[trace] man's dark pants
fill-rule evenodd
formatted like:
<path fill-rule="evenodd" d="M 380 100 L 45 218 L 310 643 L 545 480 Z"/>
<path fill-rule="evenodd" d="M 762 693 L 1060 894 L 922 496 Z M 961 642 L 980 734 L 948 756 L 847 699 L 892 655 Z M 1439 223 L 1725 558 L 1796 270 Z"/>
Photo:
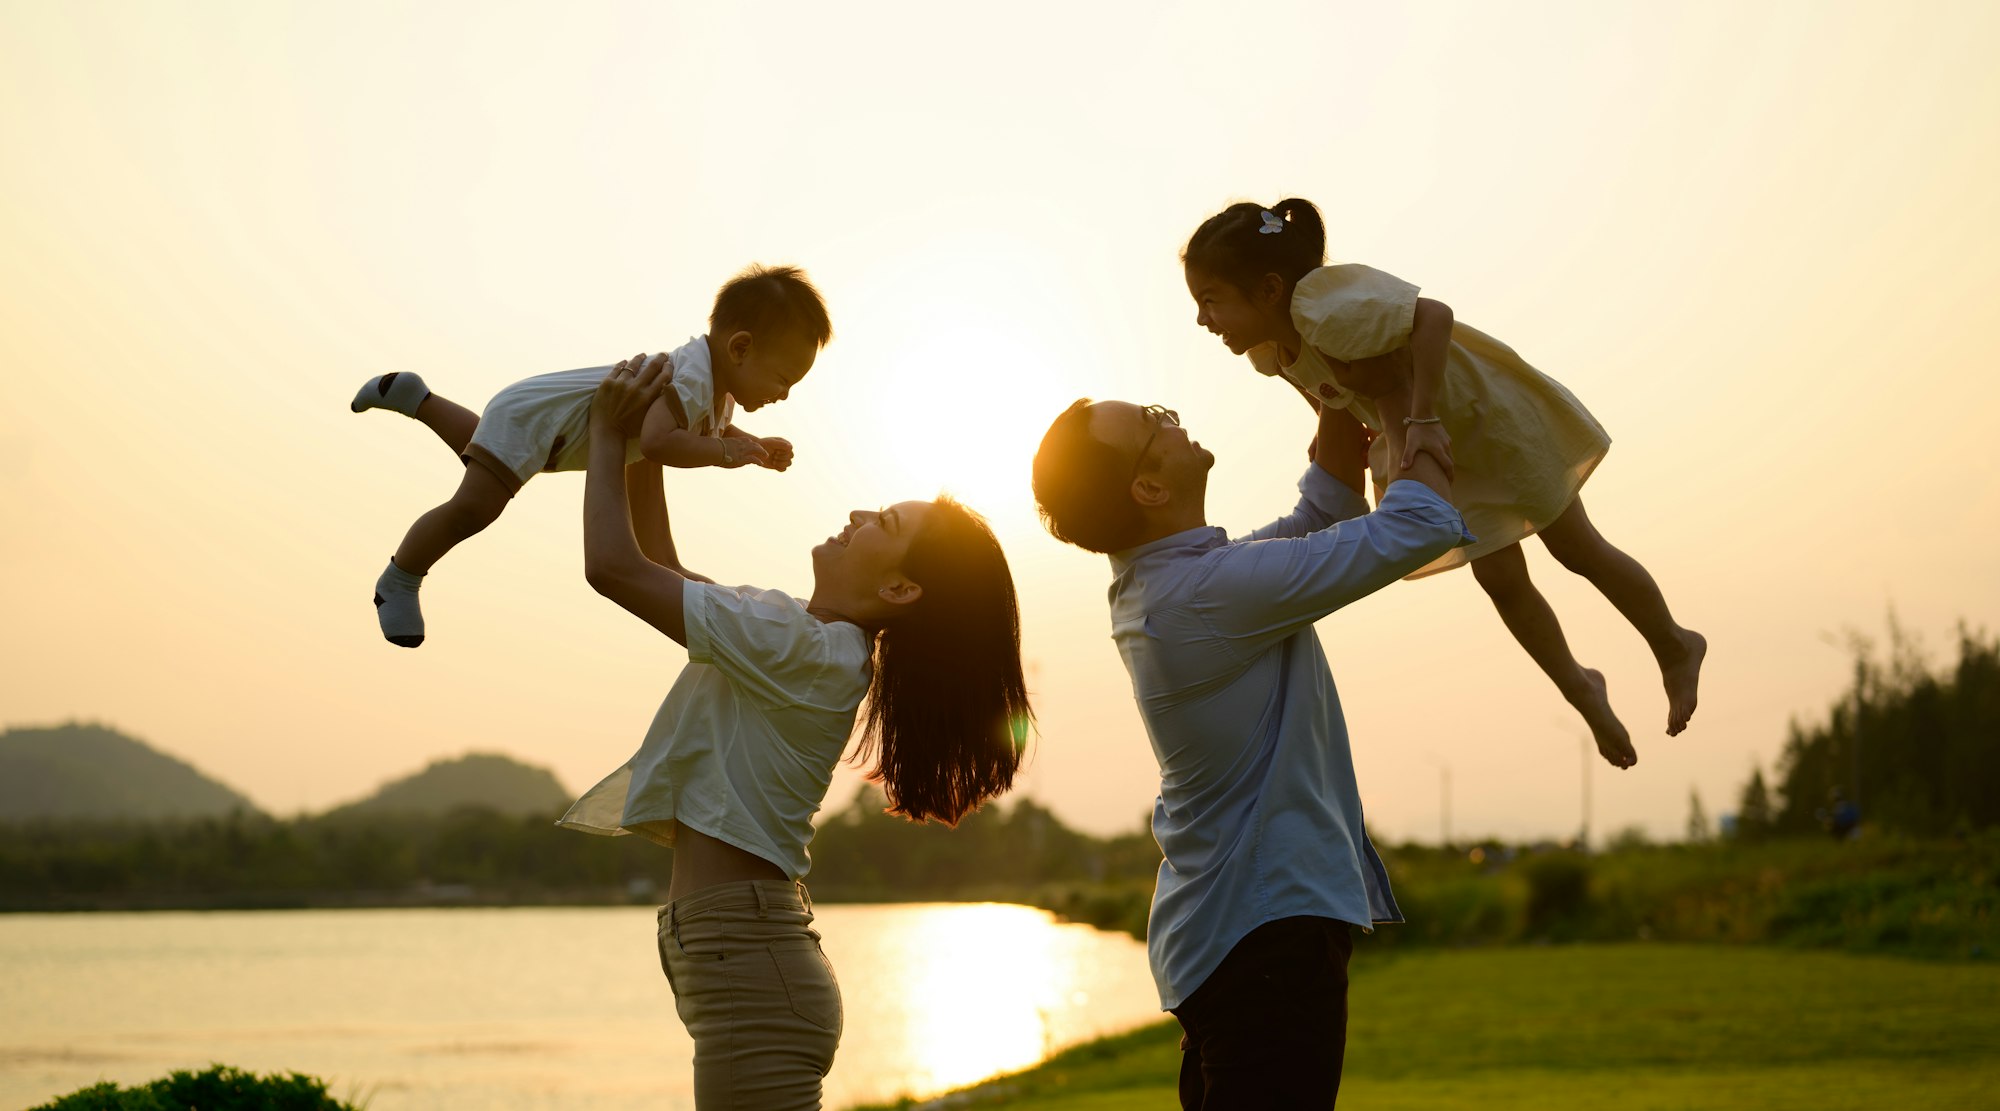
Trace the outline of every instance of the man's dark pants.
<path fill-rule="evenodd" d="M 1347 1023 L 1348 965 L 1353 948 L 1348 924 L 1319 917 L 1293 917 L 1262 924 L 1236 944 L 1218 967 L 1173 1013 L 1184 1030 L 1178 1092 L 1183 1111 L 1237 1111 L 1241 1109 L 1314 1109 L 1334 1107 L 1342 1071 Z"/>

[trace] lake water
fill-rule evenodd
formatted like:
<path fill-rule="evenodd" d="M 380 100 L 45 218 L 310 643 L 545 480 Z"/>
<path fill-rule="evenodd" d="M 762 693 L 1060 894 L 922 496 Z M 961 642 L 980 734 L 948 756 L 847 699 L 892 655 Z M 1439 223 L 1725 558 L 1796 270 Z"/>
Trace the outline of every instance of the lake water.
<path fill-rule="evenodd" d="M 260 1072 L 297 1070 L 327 1079 L 336 1097 L 368 1100 L 371 1111 L 459 1108 L 552 1109 L 692 1108 L 691 1043 L 679 1023 L 656 955 L 651 907 L 0 915 L 0 1108 L 24 1108 L 103 1079 L 129 1084 L 217 1061 Z M 1160 1018 L 1142 944 L 1124 936 L 1059 922 L 1039 909 L 997 904 L 820 905 L 816 925 L 842 985 L 846 1018 L 844 1038 L 825 1089 L 828 1109 L 905 1094 L 924 1096 L 1034 1064 L 1053 1050 Z"/>

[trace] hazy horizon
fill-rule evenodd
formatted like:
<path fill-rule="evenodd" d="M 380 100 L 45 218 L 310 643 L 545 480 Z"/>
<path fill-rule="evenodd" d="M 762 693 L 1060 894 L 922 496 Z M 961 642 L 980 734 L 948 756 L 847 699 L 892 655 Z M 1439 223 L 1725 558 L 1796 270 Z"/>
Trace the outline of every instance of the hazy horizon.
<path fill-rule="evenodd" d="M 413 369 L 474 409 L 513 379 L 675 346 L 701 330 L 716 286 L 751 261 L 801 263 L 827 295 L 836 337 L 792 397 L 740 422 L 798 445 L 792 472 L 670 472 L 674 533 L 691 567 L 723 580 L 808 591 L 808 550 L 856 509 L 950 489 L 993 519 L 1022 592 L 1025 652 L 1042 728 L 1018 792 L 1095 834 L 1136 828 L 1158 783 L 1105 613 L 1106 562 L 1046 537 L 1028 499 L 1027 462 L 1048 420 L 1079 395 L 1169 404 L 1215 455 L 1210 521 L 1241 531 L 1288 510 L 1313 427 L 1303 405 L 1196 326 L 1175 255 L 1198 221 L 1233 200 L 1307 196 L 1327 213 L 1331 255 L 1399 273 L 1569 387 L 1611 432 L 1613 448 L 1584 491 L 1592 520 L 1655 573 L 1680 621 L 1710 637 L 1701 707 L 1685 735 L 1666 739 L 1658 673 L 1636 632 L 1531 540 L 1529 562 L 1584 663 L 1601 669 L 1641 756 L 1631 772 L 1592 766 L 1593 830 L 1679 835 L 1694 788 L 1711 815 L 1729 811 L 1753 764 L 1769 769 L 1791 720 L 1821 717 L 1850 679 L 1845 630 L 1881 636 L 1889 609 L 1943 655 L 1956 622 L 1992 627 L 2000 606 L 1988 525 L 2000 508 L 2000 387 L 1979 356 L 1999 275 L 2000 72 L 1987 59 L 2000 11 L 1988 4 L 1358 6 L 1030 5 L 968 15 L 910 3 L 844 11 L 813 7 L 266 5 L 224 0 L 190 8 L 84 3 L 0 5 L 0 271 L 10 403 L 0 415 L 8 544 L 0 547 L 0 727 L 99 720 L 216 775 L 276 813 L 326 809 L 439 758 L 497 750 L 585 789 L 630 756 L 686 653 L 592 593 L 581 577 L 581 477 L 538 477 L 494 527 L 441 562 L 424 590 L 431 640 L 414 652 L 382 643 L 368 590 L 408 522 L 451 492 L 459 466 L 418 424 L 346 405 L 369 375 Z M 1323 622 L 1371 827 L 1392 839 L 1436 839 L 1441 768 L 1451 773 L 1454 838 L 1566 836 L 1577 828 L 1581 724 L 1509 637 L 1469 573 L 1387 588 Z M 827 798 L 838 809 L 856 785 L 846 769 Z"/>

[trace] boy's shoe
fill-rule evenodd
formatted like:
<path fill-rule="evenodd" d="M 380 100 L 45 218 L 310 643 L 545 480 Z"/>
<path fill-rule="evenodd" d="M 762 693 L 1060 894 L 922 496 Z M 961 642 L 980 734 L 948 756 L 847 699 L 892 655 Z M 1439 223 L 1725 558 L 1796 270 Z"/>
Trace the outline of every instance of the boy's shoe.
<path fill-rule="evenodd" d="M 416 417 L 418 408 L 431 392 L 421 377 L 413 372 L 393 372 L 369 379 L 357 393 L 350 406 L 352 411 L 358 413 L 374 408 L 387 408 L 412 418 Z"/>

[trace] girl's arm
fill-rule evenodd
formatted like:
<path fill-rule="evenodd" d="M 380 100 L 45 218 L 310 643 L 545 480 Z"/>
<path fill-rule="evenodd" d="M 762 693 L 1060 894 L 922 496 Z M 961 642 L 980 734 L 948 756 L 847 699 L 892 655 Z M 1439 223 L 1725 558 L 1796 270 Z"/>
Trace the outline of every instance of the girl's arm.
<path fill-rule="evenodd" d="M 1409 390 L 1405 406 L 1383 405 L 1385 421 L 1393 409 L 1403 408 L 1392 422 L 1399 427 L 1402 450 L 1398 471 L 1407 471 L 1414 466 L 1419 455 L 1429 455 L 1449 478 L 1454 473 L 1450 438 L 1437 418 L 1436 406 L 1440 398 L 1446 356 L 1449 347 L 1454 317 L 1449 305 L 1427 298 L 1419 298 L 1415 305 L 1410 351 Z"/>
<path fill-rule="evenodd" d="M 625 441 L 656 398 L 666 360 L 656 354 L 637 374 L 622 365 L 599 384 L 590 412 L 590 441 L 584 505 L 585 575 L 593 589 L 685 646 L 687 637 L 683 605 L 684 575 L 674 568 L 648 559 L 635 536 L 626 480 Z"/>
<path fill-rule="evenodd" d="M 1409 416 L 1420 419 L 1437 416 L 1434 407 L 1441 388 L 1445 359 L 1451 336 L 1454 318 L 1451 308 L 1445 303 L 1427 298 L 1419 298 L 1415 306 L 1411 343 L 1411 391 Z"/>

